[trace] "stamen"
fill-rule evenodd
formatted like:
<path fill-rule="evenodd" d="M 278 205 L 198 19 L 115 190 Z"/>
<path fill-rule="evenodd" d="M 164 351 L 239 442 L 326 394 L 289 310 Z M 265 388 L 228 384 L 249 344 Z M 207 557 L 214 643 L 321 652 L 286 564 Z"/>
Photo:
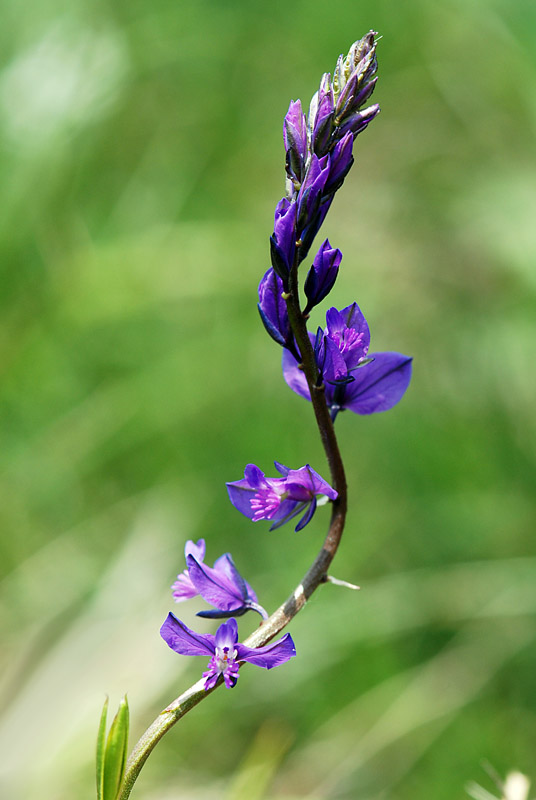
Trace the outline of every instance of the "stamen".
<path fill-rule="evenodd" d="M 364 338 L 364 333 L 359 333 L 356 329 L 350 328 L 346 328 L 342 331 L 337 331 L 332 334 L 331 338 L 337 345 L 342 355 L 349 350 L 362 346 Z"/>
<path fill-rule="evenodd" d="M 251 507 L 254 512 L 253 521 L 258 521 L 264 519 L 271 519 L 277 511 L 281 502 L 281 496 L 272 487 L 268 487 L 261 489 L 251 498 L 250 503 Z"/>

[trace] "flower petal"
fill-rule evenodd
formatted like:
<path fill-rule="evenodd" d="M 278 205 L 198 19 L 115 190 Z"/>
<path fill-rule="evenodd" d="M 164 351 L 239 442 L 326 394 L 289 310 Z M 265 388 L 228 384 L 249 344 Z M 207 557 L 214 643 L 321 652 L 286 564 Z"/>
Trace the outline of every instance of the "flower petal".
<path fill-rule="evenodd" d="M 343 406 L 359 414 L 369 414 L 388 410 L 398 403 L 408 387 L 411 378 L 412 366 L 412 358 L 395 352 L 383 352 L 370 354 L 374 361 L 361 368 L 356 369 L 353 373 L 355 380 L 345 387 L 344 400 Z"/>
<path fill-rule="evenodd" d="M 316 496 L 309 504 L 306 512 L 295 527 L 295 532 L 301 531 L 311 520 L 316 510 L 317 505 Z"/>
<path fill-rule="evenodd" d="M 193 584 L 201 596 L 210 604 L 223 611 L 230 611 L 236 608 L 243 608 L 245 598 L 242 592 L 242 588 L 246 591 L 242 581 L 241 587 L 230 580 L 222 571 L 211 568 L 206 564 L 201 565 L 190 555 L 187 559 L 188 572 Z"/>
<path fill-rule="evenodd" d="M 248 518 L 252 519 L 255 513 L 251 506 L 251 500 L 255 493 L 255 491 L 244 478 L 240 480 L 226 483 L 229 498 L 233 506 Z"/>
<path fill-rule="evenodd" d="M 218 558 L 214 564 L 214 571 L 220 572 L 226 576 L 228 580 L 236 586 L 240 590 L 244 600 L 250 600 L 256 603 L 257 599 L 256 594 L 248 582 L 242 576 L 238 571 L 230 554 L 228 553 Z"/>
<path fill-rule="evenodd" d="M 258 287 L 259 301 L 258 308 L 264 325 L 268 333 L 275 341 L 284 346 L 289 343 L 292 338 L 286 303 L 282 296 L 284 289 L 282 280 L 276 274 L 273 269 L 269 269 L 263 277 Z"/>
<path fill-rule="evenodd" d="M 238 638 L 238 627 L 235 619 L 231 618 L 226 622 L 221 624 L 218 628 L 215 635 L 215 647 L 220 649 L 229 648 L 231 655 L 236 645 Z"/>
<path fill-rule="evenodd" d="M 203 562 L 205 555 L 205 539 L 199 539 L 196 543 L 191 540 L 188 540 L 185 545 L 185 558 L 191 555 L 199 562 Z"/>
<path fill-rule="evenodd" d="M 215 651 L 215 637 L 211 634 L 198 634 L 191 630 L 170 612 L 160 630 L 161 636 L 171 649 L 179 654 L 186 655 L 213 655 Z"/>
<path fill-rule="evenodd" d="M 272 531 L 277 529 L 295 517 L 305 508 L 305 503 L 287 500 L 281 504 L 279 511 L 281 512 L 279 516 L 274 517 L 276 520 L 271 526 L 269 530 Z"/>
<path fill-rule="evenodd" d="M 276 469 L 281 475 L 285 477 L 288 475 L 289 469 L 289 468 L 279 462 L 275 461 L 274 460 L 274 465 Z"/>
<path fill-rule="evenodd" d="M 297 654 L 291 635 L 287 633 L 278 641 L 259 648 L 250 648 L 243 644 L 236 644 L 237 655 L 237 659 L 242 660 L 267 669 L 271 669 L 284 663 Z"/>
<path fill-rule="evenodd" d="M 338 495 L 337 491 L 330 486 L 310 465 L 306 465 L 297 470 L 290 470 L 288 476 L 286 485 L 291 497 L 298 500 L 303 499 L 309 499 L 313 496 L 321 494 L 328 496 L 332 500 L 336 499 Z M 308 492 L 308 497 L 298 496 L 294 496 L 299 493 L 298 488 L 300 486 L 304 487 Z"/>
<path fill-rule="evenodd" d="M 186 570 L 177 576 L 177 580 L 171 586 L 173 597 L 177 603 L 185 600 L 190 599 L 198 595 L 198 591 L 193 584 Z"/>
<path fill-rule="evenodd" d="M 300 369 L 297 361 L 289 350 L 284 348 L 282 362 L 283 375 L 287 384 L 294 392 L 310 401 L 310 392 L 304 372 Z"/>

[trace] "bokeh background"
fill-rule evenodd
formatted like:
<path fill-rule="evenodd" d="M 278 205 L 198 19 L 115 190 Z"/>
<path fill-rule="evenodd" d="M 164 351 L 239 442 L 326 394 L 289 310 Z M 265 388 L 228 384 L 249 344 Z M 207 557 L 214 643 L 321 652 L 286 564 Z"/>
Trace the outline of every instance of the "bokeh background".
<path fill-rule="evenodd" d="M 223 482 L 239 478 L 250 460 L 269 472 L 272 459 L 327 471 L 309 405 L 288 390 L 280 375 L 280 350 L 265 334 L 255 309 L 257 284 L 266 267 L 273 208 L 283 193 L 282 119 L 292 97 L 308 101 L 324 72 L 370 27 L 380 32 L 380 116 L 358 140 L 354 169 L 336 200 L 323 231 L 345 254 L 332 305 L 359 301 L 370 323 L 374 349 L 396 349 L 414 356 L 414 379 L 404 401 L 390 413 L 367 418 L 345 413 L 337 421 L 351 490 L 348 526 L 334 574 L 363 586 L 359 594 L 327 585 L 291 625 L 300 656 L 273 674 L 248 668 L 233 693 L 221 690 L 173 729 L 149 760 L 133 795 L 140 800 L 217 799 L 443 800 L 466 797 L 466 783 L 476 781 L 497 795 L 483 761 L 502 773 L 517 767 L 536 780 L 536 557 L 535 553 L 536 241 L 536 7 L 531 0 L 351 0 L 275 2 L 44 0 L 31 6 L 3 0 L 0 87 L 1 406 L 1 563 L 0 796 L 6 800 L 94 798 L 93 740 L 105 692 L 114 708 L 125 691 L 132 710 L 132 744 L 162 707 L 200 676 L 204 662 L 175 656 L 158 637 L 159 626 L 172 606 L 169 585 L 183 565 L 184 540 L 206 537 L 209 561 L 228 549 L 269 610 L 276 607 L 300 579 L 323 539 L 327 515 L 321 512 L 302 535 L 252 524 L 229 505 Z M 186 622 L 208 632 L 213 624 L 195 619 L 196 603 L 181 607 Z M 247 616 L 240 623 L 244 637 L 257 622 Z"/>

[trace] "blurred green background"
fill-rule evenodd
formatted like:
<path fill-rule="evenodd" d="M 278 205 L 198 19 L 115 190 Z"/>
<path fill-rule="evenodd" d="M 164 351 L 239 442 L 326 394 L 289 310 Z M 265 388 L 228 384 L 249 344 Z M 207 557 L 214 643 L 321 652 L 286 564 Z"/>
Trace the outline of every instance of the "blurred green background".
<path fill-rule="evenodd" d="M 465 784 L 474 779 L 496 793 L 481 764 L 488 760 L 501 774 L 516 767 L 536 780 L 536 557 L 535 553 L 536 241 L 536 7 L 531 0 L 350 0 L 274 2 L 44 0 L 31 6 L 3 0 L 0 93 L 2 378 L 0 796 L 6 800 L 93 799 L 93 746 L 105 692 L 113 705 L 128 691 L 133 743 L 161 708 L 200 676 L 204 662 L 175 656 L 158 637 L 159 626 L 172 606 L 169 586 L 183 565 L 184 540 L 206 537 L 209 562 L 228 549 L 269 610 L 276 607 L 301 578 L 324 537 L 325 511 L 301 534 L 251 524 L 230 506 L 223 482 L 239 478 L 249 460 L 269 472 L 274 458 L 296 467 L 307 461 L 328 474 L 309 406 L 286 388 L 280 373 L 280 350 L 265 334 L 255 309 L 257 284 L 266 267 L 274 206 L 283 194 L 282 120 L 291 98 L 308 100 L 339 55 L 371 27 L 380 32 L 380 117 L 358 138 L 355 165 L 325 224 L 324 235 L 344 252 L 343 269 L 330 299 L 337 307 L 357 300 L 370 321 L 373 350 L 394 349 L 414 355 L 414 378 L 408 394 L 393 412 L 368 418 L 343 413 L 337 423 L 350 481 L 350 521 L 333 574 L 363 586 L 358 594 L 327 585 L 290 627 L 300 656 L 275 673 L 245 669 L 234 692 L 219 691 L 173 730 L 150 758 L 132 795 L 140 800 L 290 799 L 437 800 L 466 797 Z M 179 608 L 186 622 L 208 632 L 214 625 L 194 618 L 194 603 Z M 244 637 L 258 622 L 248 617 L 240 622 Z"/>

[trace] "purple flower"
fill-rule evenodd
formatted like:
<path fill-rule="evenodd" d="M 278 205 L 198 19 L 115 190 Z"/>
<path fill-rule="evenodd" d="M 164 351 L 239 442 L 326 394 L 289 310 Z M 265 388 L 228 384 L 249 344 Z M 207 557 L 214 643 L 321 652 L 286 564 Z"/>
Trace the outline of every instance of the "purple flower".
<path fill-rule="evenodd" d="M 310 221 L 307 227 L 301 233 L 301 239 L 302 243 L 300 249 L 300 262 L 306 258 L 313 241 L 316 235 L 320 229 L 328 212 L 334 197 L 332 193 L 321 205 L 314 219 Z"/>
<path fill-rule="evenodd" d="M 326 316 L 326 322 L 325 339 L 335 343 L 348 371 L 356 367 L 367 355 L 370 342 L 370 333 L 368 325 L 364 316 L 355 302 L 349 306 L 339 311 L 333 307 L 328 310 Z M 333 379 L 328 373 L 327 380 Z"/>
<path fill-rule="evenodd" d="M 206 679 L 204 687 L 207 691 L 215 687 L 221 675 L 227 688 L 233 688 L 237 681 L 240 662 L 248 662 L 266 669 L 270 669 L 284 663 L 297 654 L 291 636 L 287 633 L 278 641 L 259 648 L 250 648 L 238 642 L 238 632 L 236 620 L 232 619 L 220 625 L 215 634 L 197 634 L 170 613 L 161 628 L 161 636 L 171 649 L 182 655 L 195 655 L 210 656 L 208 668 L 202 675 Z"/>
<path fill-rule="evenodd" d="M 310 103 L 307 125 L 309 130 L 311 144 L 313 152 L 320 156 L 324 155 L 326 151 L 333 123 L 334 97 L 329 74 L 325 72 L 321 80 L 319 89 L 313 96 Z"/>
<path fill-rule="evenodd" d="M 318 156 L 322 156 L 326 154 L 330 140 L 333 127 L 334 104 L 333 99 L 333 94 L 329 85 L 323 92 L 322 85 L 318 96 L 318 104 L 312 129 L 312 149 Z"/>
<path fill-rule="evenodd" d="M 284 289 L 283 280 L 270 268 L 263 277 L 258 288 L 259 301 L 258 308 L 262 321 L 267 332 L 276 342 L 290 350 L 297 355 L 297 351 L 294 342 L 294 337 L 289 322 L 286 303 L 282 296 Z"/>
<path fill-rule="evenodd" d="M 284 141 L 287 159 L 287 170 L 289 177 L 295 179 L 299 184 L 302 181 L 307 153 L 307 132 L 305 116 L 303 113 L 300 100 L 296 101 L 291 101 L 287 114 L 284 121 Z"/>
<path fill-rule="evenodd" d="M 327 238 L 320 248 L 308 273 L 304 286 L 304 290 L 308 300 L 304 313 L 308 313 L 312 308 L 323 300 L 331 290 L 337 277 L 339 268 L 342 258 L 342 254 L 340 250 L 332 248 Z"/>
<path fill-rule="evenodd" d="M 272 266 L 277 274 L 282 278 L 285 288 L 287 287 L 288 274 L 293 263 L 296 243 L 296 203 L 284 198 L 277 204 L 274 221 L 274 233 L 270 239 L 271 249 L 271 256 Z"/>
<path fill-rule="evenodd" d="M 352 133 L 348 132 L 337 142 L 330 154 L 330 171 L 328 180 L 326 184 L 326 193 L 334 193 L 340 188 L 354 161 L 352 153 L 354 137 Z"/>
<path fill-rule="evenodd" d="M 227 483 L 228 493 L 232 504 L 243 514 L 254 521 L 267 519 L 274 521 L 270 530 L 274 530 L 304 511 L 306 511 L 295 528 L 296 532 L 303 529 L 310 521 L 316 509 L 318 495 L 325 495 L 331 500 L 335 500 L 338 494 L 325 480 L 308 465 L 304 466 L 297 470 L 292 470 L 277 462 L 274 462 L 276 468 L 283 477 L 277 478 L 267 478 L 261 470 L 254 464 L 247 465 L 243 479 Z"/>
<path fill-rule="evenodd" d="M 350 131 L 354 138 L 365 129 L 372 120 L 376 117 L 380 110 L 379 104 L 374 104 L 366 109 L 351 115 L 342 122 L 339 129 L 341 135 Z"/>
<path fill-rule="evenodd" d="M 242 615 L 249 610 L 254 610 L 264 618 L 268 616 L 265 610 L 258 604 L 257 597 L 252 588 L 239 573 L 230 554 L 225 554 L 216 560 L 212 568 L 204 563 L 205 541 L 201 539 L 196 543 L 188 541 L 185 546 L 185 553 L 187 569 L 179 575 L 172 587 L 174 599 L 179 602 L 199 595 L 216 609 L 198 612 L 198 616 L 210 618 L 219 618 Z"/>
<path fill-rule="evenodd" d="M 411 378 L 412 358 L 395 352 L 369 353 L 370 332 L 365 319 L 356 303 L 340 311 L 332 307 L 327 313 L 327 326 L 324 332 L 320 331 L 316 338 L 310 334 L 319 371 L 319 379 L 324 381 L 326 400 L 334 420 L 339 411 L 347 409 L 359 414 L 369 414 L 388 410 L 400 401 L 408 386 Z M 293 354 L 284 349 L 282 366 L 285 380 L 291 389 L 306 399 L 310 399 L 310 393 L 305 376 Z"/>
<path fill-rule="evenodd" d="M 315 218 L 320 206 L 324 194 L 324 190 L 329 174 L 330 164 L 328 155 L 320 158 L 313 154 L 303 183 L 300 189 L 297 199 L 297 227 L 299 236 Z"/>
<path fill-rule="evenodd" d="M 362 88 L 372 81 L 377 71 L 375 32 L 371 31 L 361 39 L 355 42 L 351 47 L 346 57 L 339 56 L 333 78 L 333 86 L 337 116 L 340 117 L 345 110 L 356 108 L 365 101 L 360 99 L 354 104 L 348 99 L 355 97 L 357 91 L 360 95 Z"/>

